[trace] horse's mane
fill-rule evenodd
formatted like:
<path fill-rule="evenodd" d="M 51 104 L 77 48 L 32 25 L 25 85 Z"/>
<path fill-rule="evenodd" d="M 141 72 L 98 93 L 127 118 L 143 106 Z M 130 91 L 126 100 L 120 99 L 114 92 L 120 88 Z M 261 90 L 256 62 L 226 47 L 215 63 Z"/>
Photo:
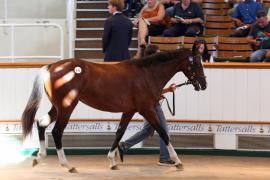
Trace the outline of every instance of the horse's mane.
<path fill-rule="evenodd" d="M 170 51 L 155 53 L 155 54 L 144 57 L 137 60 L 135 60 L 131 61 L 135 64 L 140 67 L 147 67 L 153 65 L 161 64 L 166 62 L 178 59 L 178 58 L 180 55 L 184 57 L 192 52 L 188 49 L 186 49 L 182 48 L 184 49 L 179 49 Z"/>

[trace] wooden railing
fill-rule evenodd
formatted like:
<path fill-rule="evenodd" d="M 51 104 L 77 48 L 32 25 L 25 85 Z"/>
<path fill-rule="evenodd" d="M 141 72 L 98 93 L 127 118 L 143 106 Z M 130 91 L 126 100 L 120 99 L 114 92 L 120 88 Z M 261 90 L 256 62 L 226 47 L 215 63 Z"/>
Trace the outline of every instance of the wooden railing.
<path fill-rule="evenodd" d="M 204 63 L 204 67 L 207 68 L 217 68 L 236 69 L 270 69 L 270 63 L 251 63 L 225 62 L 216 62 L 212 63 Z M 0 62 L 0 68 L 39 68 L 45 65 L 47 65 L 52 63 L 55 61 L 45 61 L 43 62 L 39 61 L 37 62 L 13 62 L 15 63 L 9 62 Z M 97 62 L 95 63 L 108 64 L 114 64 L 119 62 Z"/>

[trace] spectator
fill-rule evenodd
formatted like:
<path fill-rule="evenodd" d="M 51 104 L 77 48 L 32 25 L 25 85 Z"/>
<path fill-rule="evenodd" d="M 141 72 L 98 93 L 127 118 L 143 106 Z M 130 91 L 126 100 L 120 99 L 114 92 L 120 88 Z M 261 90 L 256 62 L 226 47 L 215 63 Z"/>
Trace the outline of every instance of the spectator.
<path fill-rule="evenodd" d="M 265 61 L 269 61 L 270 60 L 267 51 L 269 51 L 270 45 L 270 24 L 264 11 L 258 11 L 256 17 L 257 17 L 256 22 L 252 27 L 247 38 L 247 39 L 256 49 L 255 48 L 255 52 L 252 53 L 250 58 L 250 62 L 260 62 L 264 60 L 265 58 Z"/>
<path fill-rule="evenodd" d="M 229 9 L 227 13 L 229 16 L 233 16 L 235 9 L 239 4 L 242 0 L 225 0 L 225 2 L 226 2 L 230 5 L 231 9 Z"/>
<path fill-rule="evenodd" d="M 125 9 L 123 11 L 124 14 L 129 17 L 132 18 L 138 13 L 140 12 L 140 11 L 143 6 L 143 5 L 141 1 L 142 0 L 124 0 L 125 5 Z"/>
<path fill-rule="evenodd" d="M 165 9 L 165 17 L 173 17 L 174 5 L 180 2 L 179 0 L 161 0 L 160 2 L 164 5 Z"/>
<path fill-rule="evenodd" d="M 182 3 L 177 3 L 174 7 L 173 16 L 171 19 L 172 24 L 173 22 L 173 26 L 168 29 L 164 31 L 163 35 L 169 37 L 173 37 L 185 35 L 186 36 L 198 36 L 202 34 L 203 32 L 203 26 L 204 16 L 201 7 L 196 3 L 189 0 L 182 0 Z"/>
<path fill-rule="evenodd" d="M 131 21 L 125 16 L 121 13 L 122 10 L 124 6 L 124 4 L 123 0 L 109 0 L 108 3 L 108 7 L 109 13 L 113 15 L 106 20 L 104 26 L 104 30 L 102 40 L 103 51 L 105 54 L 104 61 L 121 61 L 126 59 L 130 59 L 130 56 L 128 48 L 131 42 L 132 34 L 132 28 L 133 26 Z"/>
<path fill-rule="evenodd" d="M 156 0 L 147 0 L 147 4 L 143 7 L 138 18 L 134 21 L 134 25 L 139 28 L 138 29 L 138 49 L 137 53 L 134 58 L 138 58 L 142 55 L 140 55 L 141 49 L 140 50 L 141 45 L 146 45 L 146 38 L 149 34 L 149 36 L 153 36 L 162 35 L 163 32 L 166 27 L 164 18 L 165 14 L 165 10 L 163 4 L 160 3 Z"/>
<path fill-rule="evenodd" d="M 203 39 L 198 39 L 196 40 L 195 40 L 193 44 L 192 49 L 193 52 L 197 51 L 202 57 L 202 61 L 205 62 L 209 62 L 210 60 L 211 55 L 209 54 L 206 41 Z"/>
<path fill-rule="evenodd" d="M 149 125 L 148 121 L 144 121 L 144 124 L 142 130 L 138 132 L 131 137 L 125 141 L 119 143 L 120 151 L 124 153 L 128 151 L 129 148 L 140 142 L 146 138 L 153 135 L 154 134 L 154 130 L 150 124 Z M 160 139 L 160 159 L 158 163 L 158 165 L 164 166 L 169 165 L 173 165 L 176 163 L 175 162 L 171 160 L 166 145 L 162 139 Z M 160 104 L 157 104 L 156 109 L 155 107 L 160 123 L 160 124 L 165 131 L 168 132 L 166 123 L 166 119 L 163 112 Z M 155 45 L 148 45 L 141 54 L 144 54 L 145 56 L 153 54 L 159 51 L 158 47 Z M 174 91 L 176 88 L 175 84 L 171 84 L 168 88 L 163 89 L 163 90 L 162 94 Z"/>
<path fill-rule="evenodd" d="M 234 25 L 235 23 L 236 31 L 232 34 L 230 35 L 233 37 L 246 37 L 248 34 L 252 24 L 253 23 L 256 21 L 256 13 L 260 10 L 262 10 L 262 8 L 261 4 L 258 3 L 253 0 L 245 0 L 245 1 L 240 3 L 235 9 L 232 18 Z"/>

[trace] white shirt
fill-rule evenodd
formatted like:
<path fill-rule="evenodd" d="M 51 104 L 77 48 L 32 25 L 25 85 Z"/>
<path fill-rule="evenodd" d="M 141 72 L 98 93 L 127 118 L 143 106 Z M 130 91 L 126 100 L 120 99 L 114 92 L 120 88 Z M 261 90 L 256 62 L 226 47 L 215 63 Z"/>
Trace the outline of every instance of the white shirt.
<path fill-rule="evenodd" d="M 112 14 L 114 15 L 122 12 L 117 11 Z"/>

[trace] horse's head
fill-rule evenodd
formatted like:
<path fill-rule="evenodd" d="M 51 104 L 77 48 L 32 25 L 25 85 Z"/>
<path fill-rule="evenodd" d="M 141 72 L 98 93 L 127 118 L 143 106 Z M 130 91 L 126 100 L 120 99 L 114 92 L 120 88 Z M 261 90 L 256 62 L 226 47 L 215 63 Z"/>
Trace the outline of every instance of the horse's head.
<path fill-rule="evenodd" d="M 183 71 L 183 72 L 187 77 L 194 87 L 196 91 L 203 90 L 205 90 L 207 86 L 206 77 L 204 74 L 204 69 L 202 63 L 201 56 L 196 53 L 193 53 L 186 57 L 187 62 L 187 66 L 186 67 Z"/>

